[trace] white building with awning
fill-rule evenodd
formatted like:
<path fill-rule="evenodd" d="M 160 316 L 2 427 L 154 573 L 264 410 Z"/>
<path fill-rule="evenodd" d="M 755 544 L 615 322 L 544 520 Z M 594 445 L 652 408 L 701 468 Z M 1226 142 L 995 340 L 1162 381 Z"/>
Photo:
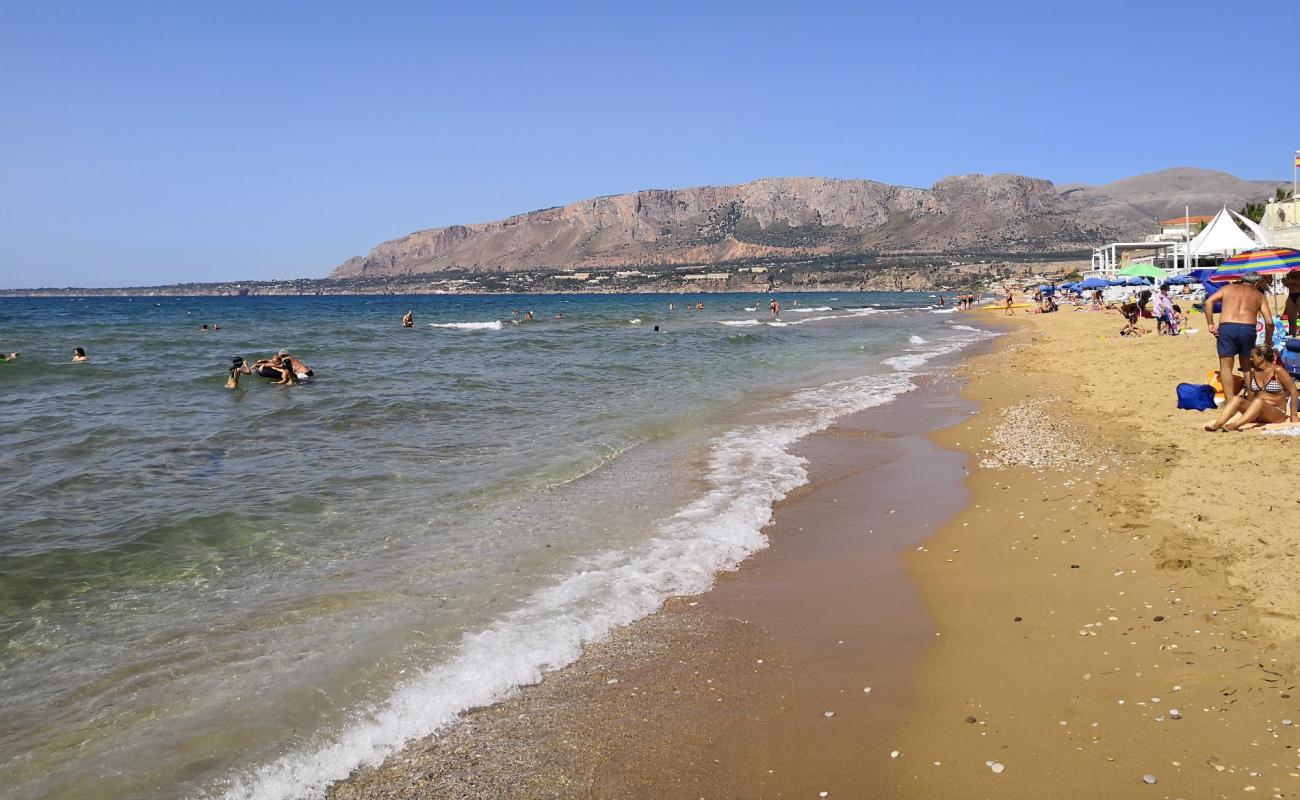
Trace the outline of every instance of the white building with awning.
<path fill-rule="evenodd" d="M 1133 263 L 1163 261 L 1166 269 L 1191 269 L 1198 260 L 1217 261 L 1245 251 L 1274 245 L 1274 238 L 1270 231 L 1224 206 L 1190 241 L 1159 240 L 1142 242 L 1118 242 L 1105 245 L 1093 251 L 1090 276 L 1112 278 L 1117 271 Z"/>

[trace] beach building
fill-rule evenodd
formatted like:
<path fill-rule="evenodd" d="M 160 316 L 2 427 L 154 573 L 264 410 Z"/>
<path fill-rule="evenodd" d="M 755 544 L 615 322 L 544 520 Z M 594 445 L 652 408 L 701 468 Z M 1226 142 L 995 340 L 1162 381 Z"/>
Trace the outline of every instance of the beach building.
<path fill-rule="evenodd" d="M 1160 222 L 1161 233 L 1149 236 L 1143 241 L 1109 243 L 1093 250 L 1088 277 L 1113 278 L 1118 271 L 1133 264 L 1147 263 L 1170 271 L 1192 269 L 1199 261 L 1213 263 L 1241 252 L 1276 244 L 1269 230 L 1224 206 L 1217 214 L 1210 216 L 1186 216 Z M 1199 226 L 1199 231 L 1189 235 Z"/>
<path fill-rule="evenodd" d="M 1214 219 L 1214 215 L 1188 215 L 1160 221 L 1160 231 L 1159 238 L 1165 240 L 1180 240 L 1185 241 Z"/>
<path fill-rule="evenodd" d="M 1300 199 L 1293 197 L 1286 200 L 1270 200 L 1266 205 L 1260 226 L 1267 234 L 1271 240 L 1270 245 L 1300 249 Z"/>
<path fill-rule="evenodd" d="M 729 277 L 729 273 L 725 272 L 719 273 L 708 273 L 684 275 L 680 277 L 684 280 L 689 281 L 719 280 L 726 281 Z"/>

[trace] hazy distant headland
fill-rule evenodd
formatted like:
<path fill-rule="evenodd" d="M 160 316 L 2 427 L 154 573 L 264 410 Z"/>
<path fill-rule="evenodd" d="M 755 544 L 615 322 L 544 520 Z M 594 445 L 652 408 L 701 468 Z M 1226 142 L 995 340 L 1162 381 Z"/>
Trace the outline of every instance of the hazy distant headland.
<path fill-rule="evenodd" d="M 1097 186 L 1055 185 L 1046 180 L 1006 174 L 954 176 L 924 190 L 863 180 L 816 178 L 767 178 L 736 186 L 641 191 L 586 200 L 490 222 L 427 229 L 385 242 L 335 268 L 327 278 L 182 284 L 114 289 L 50 288 L 2 291 L 0 295 L 43 296 L 166 295 L 192 296 L 480 293 L 923 290 L 969 288 L 1025 272 L 1066 272 L 1086 265 L 1089 251 L 1099 244 L 1155 233 L 1157 220 L 1184 212 L 1207 213 L 1269 198 L 1280 181 L 1246 181 L 1226 173 L 1178 167 Z"/>

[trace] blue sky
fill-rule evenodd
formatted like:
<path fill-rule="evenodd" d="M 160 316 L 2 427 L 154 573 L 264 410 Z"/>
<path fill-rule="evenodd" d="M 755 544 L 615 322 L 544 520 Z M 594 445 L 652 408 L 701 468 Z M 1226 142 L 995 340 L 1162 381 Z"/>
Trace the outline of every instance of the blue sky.
<path fill-rule="evenodd" d="M 1172 166 L 1212 167 L 1249 178 L 1290 179 L 1290 153 L 1300 145 L 1300 109 L 1266 73 L 1286 58 L 1288 19 L 1265 20 L 1268 5 L 1233 11 L 1223 3 L 654 3 L 69 3 L 4 1 L 0 11 L 0 286 L 127 285 L 183 281 L 315 276 L 382 241 L 420 228 L 485 220 L 598 195 L 643 189 L 741 182 L 764 176 L 817 175 L 926 186 L 950 174 L 1013 172 L 1065 182 L 1099 183 Z M 1274 56 L 1261 29 L 1278 31 Z"/>

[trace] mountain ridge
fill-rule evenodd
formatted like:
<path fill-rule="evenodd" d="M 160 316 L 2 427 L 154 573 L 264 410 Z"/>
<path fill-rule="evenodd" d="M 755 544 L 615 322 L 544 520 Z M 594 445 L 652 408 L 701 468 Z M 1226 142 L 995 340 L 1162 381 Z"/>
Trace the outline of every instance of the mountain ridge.
<path fill-rule="evenodd" d="M 453 271 L 500 272 L 570 268 L 625 268 L 753 261 L 931 254 L 1001 254 L 1075 252 L 1105 242 L 1154 232 L 1154 222 L 1189 199 L 1195 212 L 1265 198 L 1282 182 L 1247 181 L 1223 172 L 1175 167 L 1098 186 L 1070 185 L 1059 187 L 1043 179 L 1005 173 L 949 176 L 924 189 L 866 180 L 813 177 L 762 178 L 742 184 L 646 190 L 601 196 L 490 221 L 425 229 L 381 243 L 366 255 L 350 259 L 330 273 L 330 278 L 393 277 Z"/>

